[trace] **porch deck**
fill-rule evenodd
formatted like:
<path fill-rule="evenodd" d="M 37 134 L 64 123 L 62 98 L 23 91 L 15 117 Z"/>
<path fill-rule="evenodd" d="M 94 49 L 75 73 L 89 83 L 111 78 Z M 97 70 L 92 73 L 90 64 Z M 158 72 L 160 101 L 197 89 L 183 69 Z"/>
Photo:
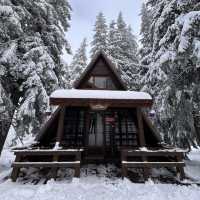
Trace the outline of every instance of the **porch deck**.
<path fill-rule="evenodd" d="M 56 179 L 57 173 L 58 168 L 71 168 L 75 169 L 74 177 L 79 177 L 81 164 L 85 163 L 89 164 L 91 160 L 87 158 L 93 156 L 92 160 L 96 160 L 96 161 L 100 159 L 100 163 L 103 162 L 109 162 L 106 158 L 105 154 L 99 154 L 99 152 L 91 154 L 88 150 L 80 149 L 21 149 L 13 150 L 16 157 L 15 161 L 12 165 L 13 169 L 11 177 L 13 181 L 16 181 L 20 171 L 20 168 L 33 167 L 37 167 L 50 168 L 52 171 L 52 178 Z M 136 149 L 124 149 L 124 148 L 120 150 L 121 157 L 116 157 L 117 162 L 121 165 L 122 171 L 122 178 L 127 176 L 128 169 L 135 167 L 139 168 L 143 168 L 145 172 L 144 174 L 147 179 L 148 175 L 148 169 L 156 167 L 175 167 L 178 175 L 179 173 L 182 180 L 184 177 L 184 166 L 183 157 L 187 150 L 177 149 L 144 149 L 146 150 L 140 148 Z M 162 158 L 165 157 L 165 159 Z"/>

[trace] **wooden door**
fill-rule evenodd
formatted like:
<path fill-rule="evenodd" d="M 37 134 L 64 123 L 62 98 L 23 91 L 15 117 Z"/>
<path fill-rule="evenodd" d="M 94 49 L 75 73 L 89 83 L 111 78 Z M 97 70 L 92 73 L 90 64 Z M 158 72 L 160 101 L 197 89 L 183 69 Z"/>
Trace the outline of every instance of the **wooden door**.
<path fill-rule="evenodd" d="M 104 142 L 103 125 L 103 118 L 101 113 L 99 112 L 90 112 L 89 118 L 89 123 L 88 140 L 88 146 L 91 147 L 102 147 L 104 146 Z"/>

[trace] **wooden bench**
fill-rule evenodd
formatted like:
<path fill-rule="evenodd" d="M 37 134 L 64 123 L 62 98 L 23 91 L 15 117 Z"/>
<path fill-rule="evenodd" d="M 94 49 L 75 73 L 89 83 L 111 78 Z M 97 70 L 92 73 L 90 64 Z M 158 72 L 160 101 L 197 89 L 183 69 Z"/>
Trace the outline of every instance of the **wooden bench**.
<path fill-rule="evenodd" d="M 52 170 L 52 177 L 56 179 L 57 173 L 57 169 L 63 167 L 70 168 L 74 168 L 75 170 L 75 177 L 80 177 L 80 167 L 81 157 L 81 153 L 84 149 L 62 149 L 58 150 L 50 149 L 24 149 L 22 150 L 13 150 L 13 151 L 16 156 L 16 158 L 12 165 L 13 169 L 11 176 L 12 181 L 16 181 L 17 178 L 20 170 L 20 168 L 31 167 L 50 167 Z M 52 156 L 52 161 L 48 162 L 40 162 L 36 161 L 36 162 L 23 161 L 23 158 L 29 156 Z M 75 160 L 67 162 L 68 161 L 65 162 L 59 161 L 59 156 L 71 156 L 75 157 Z"/>
<path fill-rule="evenodd" d="M 142 168 L 146 170 L 144 175 L 148 177 L 148 170 L 149 168 L 172 167 L 176 167 L 177 173 L 178 174 L 179 174 L 181 179 L 185 178 L 184 169 L 185 164 L 183 161 L 183 155 L 188 151 L 174 149 L 156 150 L 150 150 L 146 149 L 141 150 L 139 149 L 135 150 L 131 149 L 124 149 L 122 150 L 121 151 L 121 159 L 122 173 L 122 177 L 127 177 L 128 168 Z M 141 157 L 141 161 L 130 161 L 129 158 L 134 158 L 136 157 Z M 150 157 L 153 158 L 158 158 L 158 162 L 157 160 L 154 162 L 148 161 Z M 159 161 L 159 157 L 164 157 L 168 159 L 165 161 Z"/>

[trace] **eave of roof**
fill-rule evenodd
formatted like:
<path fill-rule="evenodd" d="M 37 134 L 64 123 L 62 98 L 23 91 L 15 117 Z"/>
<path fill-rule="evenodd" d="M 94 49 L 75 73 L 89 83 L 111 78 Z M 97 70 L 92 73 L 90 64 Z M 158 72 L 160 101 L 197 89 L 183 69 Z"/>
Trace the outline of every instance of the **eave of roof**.
<path fill-rule="evenodd" d="M 97 104 L 97 103 L 102 104 L 107 104 L 111 106 L 118 105 L 116 106 L 122 107 L 137 106 L 146 107 L 150 107 L 153 103 L 152 97 L 147 93 L 142 92 L 128 91 L 124 91 L 102 90 L 83 90 L 73 89 L 67 90 L 61 89 L 63 90 L 57 90 L 51 94 L 50 99 L 50 104 L 53 105 L 83 106 L 87 106 L 92 103 Z"/>

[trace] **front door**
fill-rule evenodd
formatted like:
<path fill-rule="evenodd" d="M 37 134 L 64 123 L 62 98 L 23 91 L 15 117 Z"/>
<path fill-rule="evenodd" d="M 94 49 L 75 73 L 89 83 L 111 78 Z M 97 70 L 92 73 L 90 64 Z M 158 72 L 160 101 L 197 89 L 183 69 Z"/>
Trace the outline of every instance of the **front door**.
<path fill-rule="evenodd" d="M 103 147 L 104 142 L 103 125 L 103 115 L 99 112 L 90 112 L 89 129 L 88 142 L 88 146 L 91 147 Z"/>

